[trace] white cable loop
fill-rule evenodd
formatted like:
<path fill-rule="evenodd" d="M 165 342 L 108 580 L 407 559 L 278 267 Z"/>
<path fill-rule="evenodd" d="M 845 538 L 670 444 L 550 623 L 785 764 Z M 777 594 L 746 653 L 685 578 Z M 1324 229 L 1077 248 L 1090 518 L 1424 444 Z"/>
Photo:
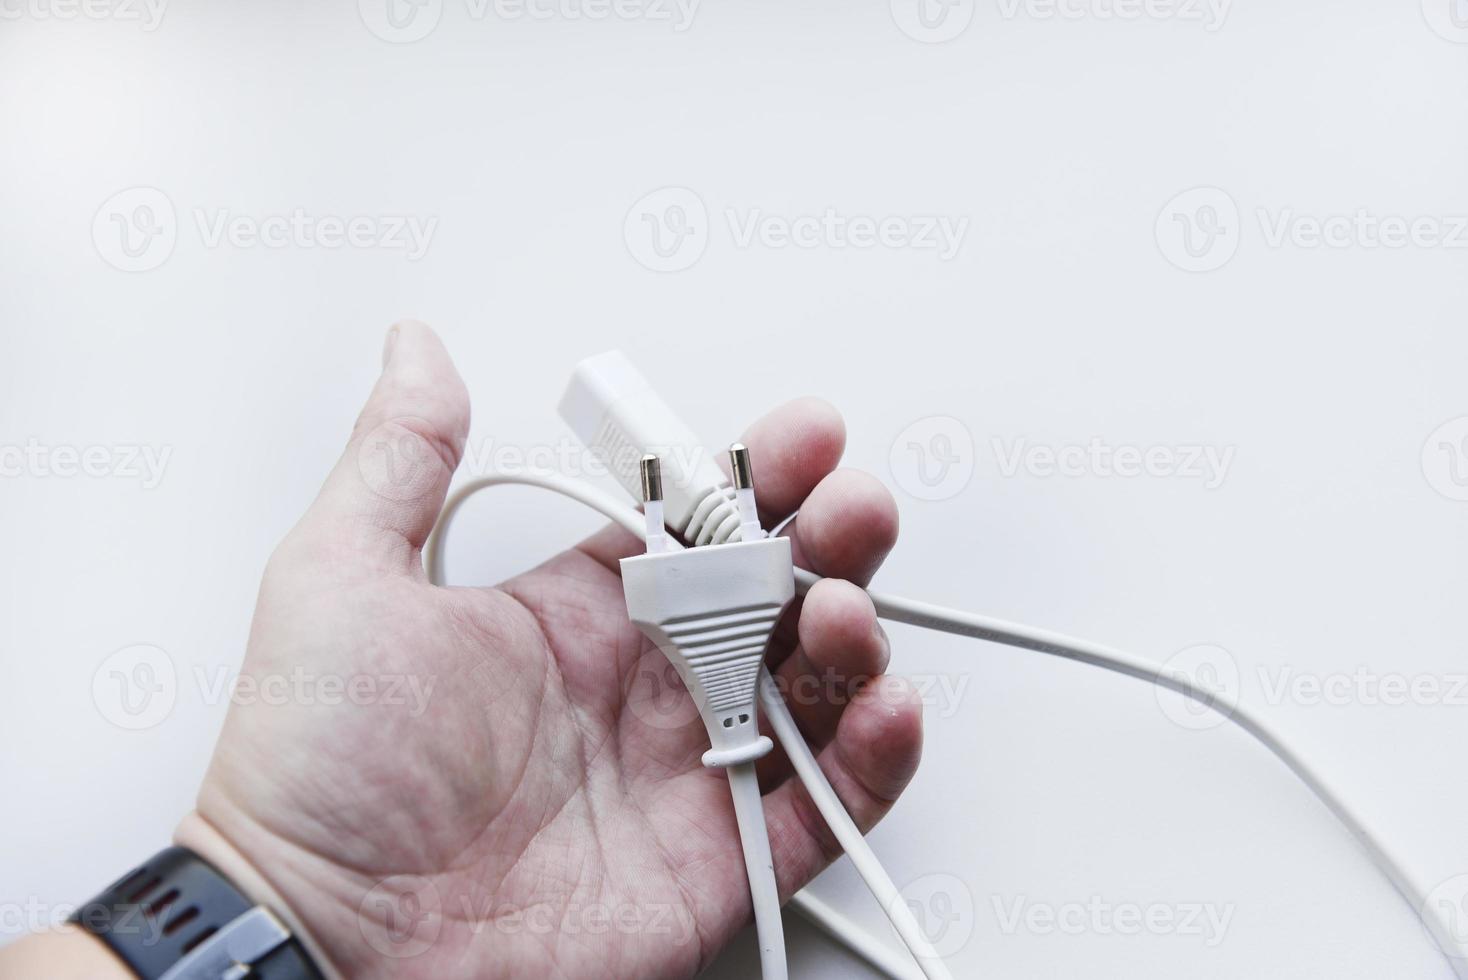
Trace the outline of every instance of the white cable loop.
<path fill-rule="evenodd" d="M 1325 779 L 1300 758 L 1259 718 L 1230 699 L 1224 699 L 1136 655 L 1050 631 L 868 590 L 879 616 L 892 621 L 1016 647 L 1095 666 L 1159 685 L 1223 713 L 1285 764 L 1360 843 L 1379 870 L 1425 926 L 1459 979 L 1468 980 L 1468 945 L 1457 938 L 1441 909 L 1428 906 L 1427 894 L 1397 857 L 1354 815 Z M 424 551 L 431 581 L 442 583 L 442 539 L 460 503 L 477 490 L 498 484 L 521 483 L 549 489 L 591 506 L 638 537 L 646 535 L 636 511 L 596 489 L 558 476 L 504 474 L 471 480 L 450 496 Z M 797 908 L 889 977 L 907 980 L 912 974 L 891 971 L 890 958 L 881 963 L 871 955 L 872 940 L 845 920 L 833 917 L 798 893 L 791 901 Z M 878 863 L 865 869 L 848 847 L 853 862 L 922 967 L 926 940 L 915 944 L 898 922 L 905 904 L 882 901 L 896 891 Z M 799 775 L 802 766 L 821 772 L 798 730 L 793 739 L 780 738 Z M 775 690 L 775 700 L 766 700 L 766 713 L 778 737 L 789 710 Z M 821 577 L 797 566 L 795 573 L 798 592 L 805 592 Z M 805 783 L 814 800 L 821 791 Z M 844 831 L 831 824 L 840 841 Z M 865 844 L 853 825 L 850 831 Z"/>
<path fill-rule="evenodd" d="M 687 526 L 682 532 L 685 538 L 697 546 L 724 543 L 730 540 L 737 540 L 738 518 L 737 505 L 731 489 L 724 485 L 711 489 L 698 504 Z"/>

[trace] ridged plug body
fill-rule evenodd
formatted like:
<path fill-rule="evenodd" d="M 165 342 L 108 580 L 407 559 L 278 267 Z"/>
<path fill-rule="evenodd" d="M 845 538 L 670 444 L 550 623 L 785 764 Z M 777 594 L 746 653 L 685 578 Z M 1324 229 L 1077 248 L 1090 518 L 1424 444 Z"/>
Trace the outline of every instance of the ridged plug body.
<path fill-rule="evenodd" d="M 662 651 L 676 669 L 693 698 L 710 735 L 712 764 L 731 764 L 759 756 L 750 752 L 761 741 L 756 712 L 758 675 L 773 628 L 795 595 L 790 542 L 783 537 L 622 558 L 621 570 L 629 617 Z"/>

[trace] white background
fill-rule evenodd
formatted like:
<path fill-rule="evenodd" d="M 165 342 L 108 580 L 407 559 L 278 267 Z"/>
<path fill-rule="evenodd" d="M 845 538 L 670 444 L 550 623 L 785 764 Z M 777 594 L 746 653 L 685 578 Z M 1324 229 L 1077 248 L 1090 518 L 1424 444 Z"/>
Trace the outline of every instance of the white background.
<path fill-rule="evenodd" d="M 705 1 L 682 32 L 667 20 L 512 17 L 445 0 L 435 29 L 415 44 L 380 39 L 353 3 L 174 3 L 154 31 L 119 17 L 61 19 L 41 0 L 5 0 L 0 25 L 0 445 L 167 447 L 164 479 L 44 475 L 33 468 L 0 481 L 0 779 L 0 892 L 6 936 L 23 931 L 27 909 L 81 900 L 163 840 L 190 803 L 224 713 L 191 679 L 239 664 L 262 562 L 316 490 L 374 377 L 384 328 L 402 315 L 433 322 L 455 355 L 475 398 L 474 445 L 544 446 L 566 436 L 552 408 L 576 358 L 619 345 L 714 446 L 780 399 L 811 392 L 833 400 L 849 421 L 848 463 L 874 471 L 898 491 L 904 535 L 878 586 L 1100 640 L 1162 660 L 1194 644 L 1221 644 L 1240 666 L 1243 698 L 1277 725 L 1430 884 L 1468 871 L 1468 706 L 1270 703 L 1262 678 L 1372 671 L 1447 680 L 1464 673 L 1467 504 L 1450 499 L 1452 461 L 1428 435 L 1467 412 L 1464 248 L 1303 245 L 1268 241 L 1279 215 L 1466 215 L 1468 47 L 1454 42 L 1446 3 L 1236 0 L 1223 21 L 1191 2 L 1124 19 L 1102 0 L 1047 18 L 1042 4 L 960 0 L 928 38 L 906 5 Z M 1231 727 L 1194 731 L 1171 722 L 1147 686 L 1036 655 L 894 627 L 897 669 L 947 680 L 963 693 L 929 707 L 927 756 L 910 792 L 872 838 L 898 883 L 946 881 L 955 974 L 996 978 L 1449 977 L 1417 923 L 1330 817 L 1274 760 Z M 570 504 L 510 489 L 469 508 L 449 549 L 455 581 L 491 581 L 526 566 L 597 523 Z M 260 217 L 300 209 L 312 217 L 407 215 L 439 219 L 426 256 L 389 249 L 207 245 L 195 215 Z M 944 215 L 969 221 L 956 257 L 920 248 L 740 245 L 725 211 L 792 219 L 832 210 L 845 217 Z M 1084 445 L 1095 436 L 1108 446 L 1232 448 L 1226 479 L 1005 474 L 995 447 Z M 1016 901 L 1054 909 L 1094 899 L 1109 906 L 1206 904 L 1233 915 L 1222 943 L 1192 934 L 1123 935 L 1088 922 L 1077 935 L 1001 925 Z M 93 705 L 92 675 L 111 652 L 141 642 L 165 649 L 182 680 L 172 715 L 152 729 L 123 732 Z M 688 187 L 706 209 L 701 255 L 683 271 L 650 272 L 635 203 L 660 187 Z M 106 201 L 134 186 L 158 188 L 173 207 L 176 247 L 155 269 L 121 272 Z M 903 429 L 933 415 L 959 419 L 973 478 L 955 496 L 924 502 Z M 1209 272 L 1185 272 L 1169 200 L 1205 185 L 1221 226 Z M 859 966 L 792 919 L 793 975 L 861 976 Z M 814 887 L 850 915 L 881 929 L 879 910 L 840 866 Z M 746 976 L 754 967 L 747 939 L 713 973 Z"/>

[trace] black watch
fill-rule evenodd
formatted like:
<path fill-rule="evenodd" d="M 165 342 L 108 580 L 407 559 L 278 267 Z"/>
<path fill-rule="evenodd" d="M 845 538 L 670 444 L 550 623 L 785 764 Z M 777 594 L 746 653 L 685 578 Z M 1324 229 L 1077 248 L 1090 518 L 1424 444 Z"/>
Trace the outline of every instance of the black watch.
<path fill-rule="evenodd" d="M 246 977 L 261 980 L 322 980 L 322 976 L 291 932 L 267 907 L 253 904 L 213 867 L 187 848 L 171 847 L 156 854 L 73 913 L 69 920 L 101 939 L 141 980 L 235 980 Z"/>

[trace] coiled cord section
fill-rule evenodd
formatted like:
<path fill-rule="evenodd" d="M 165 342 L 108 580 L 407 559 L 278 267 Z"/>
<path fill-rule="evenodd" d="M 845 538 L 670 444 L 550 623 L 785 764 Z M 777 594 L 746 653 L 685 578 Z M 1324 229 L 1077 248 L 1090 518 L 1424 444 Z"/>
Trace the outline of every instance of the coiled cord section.
<path fill-rule="evenodd" d="M 725 483 L 710 490 L 696 506 L 687 526 L 681 532 L 685 539 L 697 546 L 726 543 L 740 540 L 740 518 L 736 497 L 732 487 Z"/>

